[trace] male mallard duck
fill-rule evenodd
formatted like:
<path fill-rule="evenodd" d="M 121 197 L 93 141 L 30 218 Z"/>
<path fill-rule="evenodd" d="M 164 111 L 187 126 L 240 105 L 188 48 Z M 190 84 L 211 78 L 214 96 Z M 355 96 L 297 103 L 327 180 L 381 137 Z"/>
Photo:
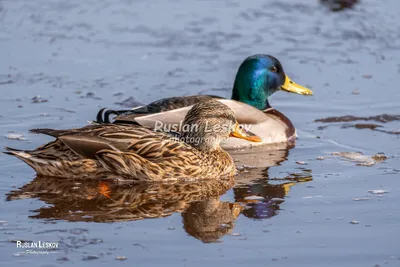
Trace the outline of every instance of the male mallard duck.
<path fill-rule="evenodd" d="M 114 119 L 114 123 L 131 123 L 151 127 L 161 126 L 165 130 L 171 129 L 171 125 L 179 125 L 192 105 L 204 101 L 212 99 L 216 99 L 228 106 L 235 111 L 237 120 L 241 124 L 246 124 L 252 132 L 262 138 L 263 142 L 258 144 L 269 144 L 291 141 L 296 135 L 294 127 L 290 120 L 281 113 L 270 106 L 268 100 L 269 96 L 280 89 L 286 91 L 306 95 L 312 95 L 312 91 L 291 81 L 291 80 L 284 72 L 281 63 L 275 58 L 271 56 L 259 54 L 246 58 L 239 68 L 234 83 L 231 100 L 221 98 L 217 96 L 205 95 L 166 98 L 159 100 L 147 105 L 129 110 L 109 110 L 104 113 L 104 109 L 100 110 L 97 116 L 97 123 L 110 122 L 109 116 L 113 114 L 118 116 Z M 251 145 L 251 143 L 244 140 L 237 140 L 231 139 L 222 145 L 226 149 Z"/>
<path fill-rule="evenodd" d="M 225 105 L 217 101 L 212 100 L 195 104 L 186 115 L 180 134 L 175 137 L 168 133 L 154 131 L 144 127 L 135 125 L 109 124 L 90 125 L 79 129 L 63 130 L 39 129 L 31 130 L 36 133 L 43 133 L 57 138 L 56 140 L 31 151 L 24 151 L 8 148 L 6 153 L 18 157 L 29 165 L 40 175 L 50 176 L 77 177 L 99 176 L 99 173 L 111 173 L 134 180 L 145 180 L 156 181 L 186 178 L 199 179 L 207 179 L 233 175 L 236 173 L 236 168 L 231 156 L 220 147 L 220 143 L 225 139 L 231 136 L 257 142 L 262 141 L 259 137 L 245 131 L 238 125 L 233 111 Z"/>

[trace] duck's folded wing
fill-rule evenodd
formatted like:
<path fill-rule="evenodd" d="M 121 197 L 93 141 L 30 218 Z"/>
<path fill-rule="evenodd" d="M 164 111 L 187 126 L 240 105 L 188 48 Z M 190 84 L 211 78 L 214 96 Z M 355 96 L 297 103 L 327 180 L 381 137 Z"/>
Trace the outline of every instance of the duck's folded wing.
<path fill-rule="evenodd" d="M 96 159 L 96 153 L 102 150 L 106 149 L 119 151 L 118 147 L 119 143 L 112 144 L 106 140 L 102 138 L 94 136 L 86 136 L 68 135 L 64 135 L 57 138 L 62 141 L 67 147 L 77 154 L 84 158 L 92 159 Z"/>
<path fill-rule="evenodd" d="M 38 148 L 40 151 L 51 148 L 60 149 L 63 144 L 70 150 L 76 154 L 84 158 L 95 159 L 95 154 L 99 151 L 105 149 L 119 151 L 128 151 L 129 147 L 138 140 L 146 136 L 153 136 L 155 132 L 140 126 L 128 125 L 118 124 L 120 125 L 113 124 L 104 125 L 89 125 L 81 128 L 64 130 L 42 129 L 33 129 L 31 132 L 49 135 L 57 138 L 57 142 L 48 144 Z M 55 146 L 52 144 L 60 144 L 59 146 Z"/>
<path fill-rule="evenodd" d="M 93 132 L 83 132 L 72 134 L 65 134 L 58 137 L 58 139 L 74 152 L 84 158 L 96 159 L 96 153 L 103 150 L 110 150 L 120 152 L 127 152 L 134 153 L 149 160 L 157 160 L 161 158 L 165 158 L 177 156 L 184 152 L 190 153 L 193 149 L 188 145 L 179 141 L 171 135 L 164 133 L 157 133 L 142 127 L 133 125 L 126 127 L 106 127 L 95 134 Z"/>
<path fill-rule="evenodd" d="M 129 111 L 114 111 L 110 113 L 119 115 L 115 118 L 114 122 L 121 123 L 138 123 L 136 118 L 153 114 L 168 112 L 170 111 L 187 107 L 190 107 L 195 104 L 213 99 L 223 99 L 219 96 L 207 95 L 196 95 L 194 96 L 175 97 L 167 98 L 155 101 L 145 106 L 135 108 Z M 109 121 L 109 115 L 105 114 L 106 118 L 102 121 Z"/>
<path fill-rule="evenodd" d="M 57 138 L 64 135 L 96 135 L 103 131 L 110 131 L 110 128 L 114 127 L 118 127 L 110 123 L 110 125 L 106 127 L 103 125 L 88 125 L 80 128 L 76 128 L 63 130 L 58 130 L 46 128 L 43 128 L 31 129 L 30 132 L 35 133 L 45 134 Z"/>

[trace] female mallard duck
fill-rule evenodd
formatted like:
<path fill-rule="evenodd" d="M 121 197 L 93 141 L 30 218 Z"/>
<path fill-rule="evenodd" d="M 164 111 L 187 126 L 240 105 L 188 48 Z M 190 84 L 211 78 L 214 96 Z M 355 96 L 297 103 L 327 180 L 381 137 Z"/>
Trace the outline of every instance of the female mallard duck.
<path fill-rule="evenodd" d="M 63 130 L 39 129 L 31 130 L 36 133 L 43 133 L 57 138 L 56 140 L 31 151 L 24 151 L 8 148 L 6 153 L 18 157 L 29 165 L 40 175 L 70 177 L 96 177 L 110 173 L 134 180 L 148 180 L 152 181 L 169 180 L 188 178 L 197 179 L 209 179 L 236 174 L 236 168 L 231 156 L 220 147 L 220 143 L 225 139 L 231 136 L 257 142 L 262 141 L 259 137 L 245 131 L 238 125 L 233 111 L 225 105 L 217 101 L 212 100 L 196 104 L 190 109 L 185 118 L 179 135 L 174 136 L 168 133 L 154 131 L 144 127 L 135 125 L 111 124 L 90 125 L 79 129 Z"/>
<path fill-rule="evenodd" d="M 114 119 L 114 123 L 130 123 L 137 124 L 149 127 L 154 127 L 163 125 L 163 130 L 167 130 L 171 129 L 171 125 L 179 125 L 192 105 L 204 101 L 212 99 L 216 99 L 228 106 L 235 111 L 237 120 L 241 124 L 245 124 L 255 134 L 261 137 L 263 140 L 260 144 L 268 144 L 286 142 L 294 139 L 296 134 L 295 129 L 290 120 L 281 113 L 270 106 L 268 100 L 269 96 L 280 89 L 286 91 L 306 95 L 312 95 L 312 91 L 291 81 L 291 80 L 284 72 L 281 63 L 274 57 L 267 55 L 253 55 L 244 60 L 238 69 L 233 88 L 231 100 L 221 98 L 216 96 L 202 95 L 166 98 L 154 102 L 148 105 L 129 110 L 109 110 L 104 113 L 104 109 L 100 110 L 97 116 L 97 122 L 101 123 L 105 122 L 110 123 L 109 116 L 113 114 L 118 116 Z M 229 139 L 223 146 L 226 149 L 251 145 L 251 143 L 244 140 Z"/>

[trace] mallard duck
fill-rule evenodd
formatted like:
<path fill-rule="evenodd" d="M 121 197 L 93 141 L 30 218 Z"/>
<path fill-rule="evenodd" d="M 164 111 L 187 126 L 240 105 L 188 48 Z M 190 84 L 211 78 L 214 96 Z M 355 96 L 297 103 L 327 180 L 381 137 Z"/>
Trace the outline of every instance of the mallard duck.
<path fill-rule="evenodd" d="M 191 105 L 204 101 L 215 99 L 225 104 L 235 111 L 238 122 L 245 125 L 250 128 L 252 132 L 261 137 L 263 141 L 256 144 L 270 144 L 290 141 L 295 139 L 296 133 L 295 129 L 290 120 L 281 113 L 271 107 L 268 101 L 268 97 L 278 90 L 282 90 L 304 95 L 312 95 L 312 91 L 304 87 L 293 82 L 285 73 L 280 62 L 275 58 L 269 55 L 258 54 L 246 58 L 239 68 L 235 80 L 232 92 L 232 96 L 230 100 L 216 96 L 208 95 L 201 95 L 167 98 L 156 101 L 145 106 L 138 107 L 131 110 L 109 110 L 101 109 L 97 115 L 97 123 L 110 123 L 109 117 L 113 114 L 118 116 L 114 119 L 114 123 L 130 123 L 137 124 L 149 127 L 155 127 L 162 124 L 165 130 L 171 129 L 171 125 L 178 125 L 183 120 Z M 255 145 L 247 141 L 230 139 L 222 145 L 226 149 Z"/>
<path fill-rule="evenodd" d="M 111 124 L 89 125 L 83 128 L 67 130 L 35 129 L 31 132 L 46 134 L 57 138 L 56 140 L 31 151 L 24 151 L 8 148 L 6 153 L 17 157 L 29 165 L 40 175 L 50 176 L 77 177 L 99 176 L 100 173 L 111 173 L 134 180 L 141 180 L 158 181 L 187 178 L 198 179 L 208 179 L 236 174 L 236 168 L 231 156 L 221 148 L 220 143 L 230 136 L 241 138 L 255 142 L 262 141 L 259 137 L 251 134 L 240 127 L 236 120 L 234 112 L 227 106 L 217 101 L 212 100 L 195 104 L 186 115 L 183 125 L 178 134 L 174 136 L 164 132 L 155 132 L 151 129 L 135 125 Z"/>

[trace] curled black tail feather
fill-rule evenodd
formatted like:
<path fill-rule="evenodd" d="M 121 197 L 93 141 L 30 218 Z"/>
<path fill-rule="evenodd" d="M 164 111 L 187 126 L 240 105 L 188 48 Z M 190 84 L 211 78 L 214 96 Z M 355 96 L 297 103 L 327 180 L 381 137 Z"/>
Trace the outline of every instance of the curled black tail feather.
<path fill-rule="evenodd" d="M 106 110 L 106 108 L 102 108 L 97 114 L 96 119 L 96 123 L 112 123 L 110 119 L 111 114 L 112 115 L 116 115 L 117 116 L 123 113 L 130 111 L 131 110 Z"/>
<path fill-rule="evenodd" d="M 104 123 L 103 117 L 103 113 L 106 108 L 103 108 L 99 110 L 96 117 L 96 122 L 99 123 Z"/>

